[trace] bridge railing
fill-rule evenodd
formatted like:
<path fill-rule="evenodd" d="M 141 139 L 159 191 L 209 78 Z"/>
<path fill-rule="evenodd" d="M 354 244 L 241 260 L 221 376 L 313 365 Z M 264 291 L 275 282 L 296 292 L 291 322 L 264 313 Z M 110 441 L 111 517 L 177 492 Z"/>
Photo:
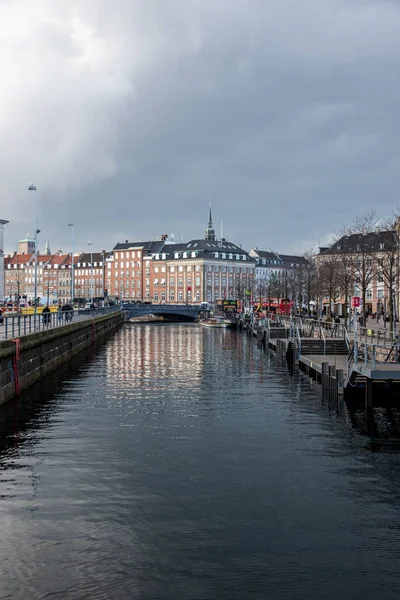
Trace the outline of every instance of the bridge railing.
<path fill-rule="evenodd" d="M 0 338 L 9 339 L 26 335 L 40 331 L 52 329 L 65 326 L 73 323 L 92 319 L 95 317 L 115 312 L 120 312 L 121 306 L 113 306 L 95 309 L 77 309 L 46 313 L 41 313 L 25 315 L 5 316 L 3 324 L 0 327 Z"/>

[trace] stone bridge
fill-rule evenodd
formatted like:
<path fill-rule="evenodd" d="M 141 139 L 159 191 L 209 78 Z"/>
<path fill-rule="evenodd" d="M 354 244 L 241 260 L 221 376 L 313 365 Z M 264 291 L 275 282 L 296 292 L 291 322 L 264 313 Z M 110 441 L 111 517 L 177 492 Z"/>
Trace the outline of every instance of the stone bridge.
<path fill-rule="evenodd" d="M 148 315 L 164 316 L 172 319 L 193 320 L 197 320 L 200 312 L 200 306 L 188 305 L 160 304 L 150 304 L 142 303 L 138 304 L 132 303 L 124 303 L 122 306 L 123 313 L 125 314 L 125 319 L 129 320 L 134 317 L 138 317 Z"/>

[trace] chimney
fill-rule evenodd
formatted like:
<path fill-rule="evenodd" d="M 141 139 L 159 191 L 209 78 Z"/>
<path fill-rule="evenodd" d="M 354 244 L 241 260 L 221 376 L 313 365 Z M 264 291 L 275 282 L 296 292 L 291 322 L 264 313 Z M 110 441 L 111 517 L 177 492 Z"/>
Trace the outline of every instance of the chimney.
<path fill-rule="evenodd" d="M 165 234 L 165 233 L 161 235 L 161 241 L 165 241 L 168 240 L 168 234 Z"/>

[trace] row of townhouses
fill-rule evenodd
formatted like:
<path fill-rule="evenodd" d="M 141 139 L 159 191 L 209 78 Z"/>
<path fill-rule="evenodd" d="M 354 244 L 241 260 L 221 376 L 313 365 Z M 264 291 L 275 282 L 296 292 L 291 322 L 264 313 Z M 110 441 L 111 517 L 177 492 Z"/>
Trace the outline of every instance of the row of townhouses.
<path fill-rule="evenodd" d="M 191 240 L 185 243 L 173 243 L 166 234 L 154 241 L 117 243 L 113 250 L 73 255 L 60 252 L 52 254 L 47 242 L 45 253 L 37 256 L 37 295 L 50 301 L 63 303 L 70 301 L 72 293 L 72 264 L 74 268 L 74 299 L 86 299 L 105 296 L 125 300 L 150 301 L 157 303 L 185 303 L 214 302 L 220 299 L 241 299 L 247 291 L 252 293 L 258 278 L 264 278 L 267 272 L 279 274 L 296 266 L 301 258 L 280 255 L 255 249 L 249 252 L 224 238 L 217 241 L 210 208 L 208 225 L 203 238 Z M 34 299 L 35 265 L 34 242 L 27 237 L 18 243 L 18 251 L 4 258 L 4 296 L 10 299 L 25 296 L 29 299 Z"/>

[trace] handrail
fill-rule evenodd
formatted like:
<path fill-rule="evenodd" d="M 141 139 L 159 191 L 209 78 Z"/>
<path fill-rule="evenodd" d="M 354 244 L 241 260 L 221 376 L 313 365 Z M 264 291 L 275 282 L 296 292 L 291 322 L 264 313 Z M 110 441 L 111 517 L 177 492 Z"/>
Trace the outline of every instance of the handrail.
<path fill-rule="evenodd" d="M 350 351 L 351 344 L 349 335 L 346 327 L 344 327 L 344 337 L 348 351 Z"/>
<path fill-rule="evenodd" d="M 321 327 L 321 332 L 324 345 L 324 355 L 326 355 L 326 340 L 325 335 L 322 328 Z"/>
<path fill-rule="evenodd" d="M 296 334 L 298 349 L 298 354 L 301 355 L 301 336 L 299 330 L 298 325 L 296 325 Z"/>

